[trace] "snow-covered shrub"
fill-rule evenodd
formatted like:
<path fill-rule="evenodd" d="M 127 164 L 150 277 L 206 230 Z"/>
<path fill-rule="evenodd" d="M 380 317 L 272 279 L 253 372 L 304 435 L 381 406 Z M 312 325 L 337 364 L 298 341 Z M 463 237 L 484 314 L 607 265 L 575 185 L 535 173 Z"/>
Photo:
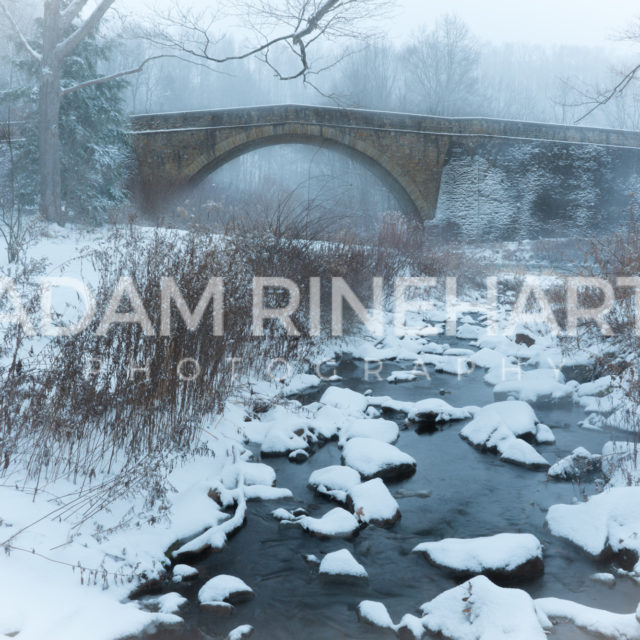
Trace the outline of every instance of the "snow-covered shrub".
<path fill-rule="evenodd" d="M 116 227 L 107 241 L 92 252 L 92 262 L 99 279 L 94 289 L 98 310 L 89 327 L 78 336 L 53 338 L 14 393 L 4 393 L 0 398 L 0 447 L 7 467 L 24 469 L 32 478 L 91 477 L 105 471 L 123 474 L 117 492 L 141 487 L 162 499 L 163 475 L 179 456 L 187 455 L 201 445 L 202 417 L 217 412 L 245 376 L 264 376 L 273 358 L 281 358 L 294 364 L 304 362 L 324 336 L 309 336 L 309 278 L 320 277 L 325 301 L 332 277 L 343 277 L 363 301 L 371 294 L 371 274 L 384 275 L 391 281 L 398 267 L 393 252 L 344 242 L 316 243 L 281 238 L 257 229 L 223 237 L 205 233 L 163 230 L 150 231 L 133 226 Z M 266 276 L 290 278 L 301 288 L 301 307 L 291 316 L 301 335 L 290 336 L 279 322 L 265 322 L 265 336 L 254 336 L 252 323 L 253 277 Z M 212 277 L 222 277 L 224 284 L 224 334 L 216 335 L 212 328 L 212 307 L 210 302 L 197 328 L 189 329 L 172 303 L 170 332 L 162 336 L 161 278 L 172 276 L 190 311 L 194 309 Z M 149 323 L 120 322 L 99 330 L 106 310 L 122 277 L 131 278 Z M 268 288 L 265 306 L 286 304 L 286 291 Z M 131 310 L 131 297 L 125 293 L 116 311 L 125 314 Z"/>

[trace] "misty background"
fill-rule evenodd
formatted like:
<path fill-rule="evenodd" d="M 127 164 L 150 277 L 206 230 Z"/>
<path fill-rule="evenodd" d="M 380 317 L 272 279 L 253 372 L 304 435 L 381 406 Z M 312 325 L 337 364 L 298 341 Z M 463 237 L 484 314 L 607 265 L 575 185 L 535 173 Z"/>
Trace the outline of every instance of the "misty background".
<path fill-rule="evenodd" d="M 624 92 L 583 119 L 597 93 L 616 83 L 621 70 L 633 64 L 638 47 L 634 38 L 621 39 L 633 24 L 634 3 L 624 1 L 609 7 L 596 2 L 541 3 L 527 7 L 497 0 L 491 3 L 402 0 L 376 38 L 352 46 L 338 62 L 313 78 L 313 86 L 298 81 L 281 82 L 263 62 L 255 59 L 226 63 L 215 70 L 173 59 L 160 59 L 149 64 L 141 74 L 131 76 L 118 89 L 124 114 L 137 114 L 289 103 L 324 105 L 457 117 L 485 117 L 638 130 L 640 126 L 640 90 L 633 81 Z M 304 220 L 310 228 L 346 227 L 351 231 L 365 233 L 399 208 L 391 193 L 361 165 L 331 150 L 303 145 L 283 145 L 253 151 L 232 161 L 208 177 L 179 208 L 180 215 L 206 223 L 221 223 L 241 216 L 281 216 L 283 220 Z M 573 233 L 576 227 L 586 232 L 603 223 L 602 204 L 611 194 L 592 183 L 593 166 L 607 162 L 596 154 L 583 166 L 572 166 L 571 183 L 579 186 L 576 198 L 566 202 L 559 193 L 549 195 L 545 173 L 530 167 L 529 158 L 520 158 L 495 166 L 479 157 L 453 159 L 445 169 L 436 220 L 430 224 L 432 233 L 459 238 L 516 238 Z M 109 41 L 109 54 L 99 61 L 99 72 L 106 74 L 126 68 L 155 53 L 153 43 L 117 36 Z M 10 44 L 0 63 L 0 80 L 4 86 L 14 86 L 22 71 L 16 44 Z M 519 193 L 508 192 L 503 186 L 505 172 L 516 171 L 527 184 L 527 205 Z M 634 181 L 615 184 L 627 199 L 615 200 L 621 216 L 635 195 Z M 243 50 L 242 32 L 230 31 L 224 38 L 225 55 Z M 38 1 L 20 5 L 21 18 L 26 24 L 40 9 Z M 12 121 L 28 116 L 29 105 L 11 104 Z M 102 35 L 115 33 L 124 13 L 107 22 Z M 122 9 L 138 15 L 143 6 L 130 0 Z M 335 61 L 331 42 L 323 43 L 328 60 Z"/>

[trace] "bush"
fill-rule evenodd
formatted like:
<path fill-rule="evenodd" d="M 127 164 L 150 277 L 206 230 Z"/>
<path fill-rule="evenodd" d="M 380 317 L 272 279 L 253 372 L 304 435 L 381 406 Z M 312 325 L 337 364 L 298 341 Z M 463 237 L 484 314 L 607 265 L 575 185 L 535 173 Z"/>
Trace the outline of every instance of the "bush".
<path fill-rule="evenodd" d="M 327 336 L 309 336 L 309 277 L 321 278 L 321 295 L 327 300 L 332 277 L 343 277 L 362 301 L 371 295 L 371 275 L 380 275 L 390 282 L 406 265 L 404 257 L 389 249 L 346 242 L 310 242 L 281 237 L 262 229 L 237 231 L 223 237 L 196 231 L 145 230 L 132 226 L 115 228 L 108 240 L 92 254 L 93 269 L 101 275 L 94 291 L 98 312 L 88 329 L 76 337 L 55 338 L 38 357 L 21 354 L 25 365 L 19 372 L 7 366 L 0 371 L 5 388 L 13 391 L 0 396 L 0 448 L 5 469 L 18 468 L 40 481 L 62 477 L 91 479 L 102 472 L 119 472 L 124 482 L 112 491 L 130 491 L 142 487 L 152 488 L 162 498 L 161 477 L 177 457 L 189 455 L 201 445 L 201 426 L 205 415 L 220 412 L 226 399 L 237 390 L 242 376 L 262 376 L 270 359 L 283 358 L 292 362 L 304 362 Z M 210 306 L 197 329 L 190 331 L 174 309 L 171 335 L 158 336 L 161 314 L 160 278 L 172 275 L 192 311 L 211 277 L 222 277 L 225 283 L 224 336 L 212 336 Z M 298 284 L 301 294 L 301 306 L 292 318 L 302 335 L 290 337 L 279 323 L 268 321 L 264 337 L 252 336 L 252 288 L 254 276 L 275 276 L 289 278 Z M 105 309 L 122 275 L 131 277 L 157 335 L 145 335 L 141 324 L 116 324 L 102 336 L 96 332 Z M 184 359 L 194 358 L 201 369 L 193 381 L 181 379 L 177 372 Z M 286 291 L 269 289 L 265 304 L 279 306 L 286 302 Z M 88 368 L 95 369 L 93 358 L 102 363 L 98 374 L 86 375 Z M 186 376 L 196 372 L 193 363 L 181 369 Z M 130 375 L 132 366 L 147 370 Z"/>

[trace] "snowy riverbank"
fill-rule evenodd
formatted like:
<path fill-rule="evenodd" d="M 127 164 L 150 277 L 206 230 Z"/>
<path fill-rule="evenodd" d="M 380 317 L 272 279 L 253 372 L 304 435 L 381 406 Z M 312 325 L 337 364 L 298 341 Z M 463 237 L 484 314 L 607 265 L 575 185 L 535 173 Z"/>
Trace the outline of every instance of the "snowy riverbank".
<path fill-rule="evenodd" d="M 589 363 L 587 350 L 568 360 L 552 337 L 529 332 L 528 339 L 487 335 L 476 313 L 461 318 L 456 339 L 441 336 L 447 315 L 440 309 L 409 316 L 414 327 L 430 326 L 437 335 L 398 338 L 389 314 L 383 338 L 353 338 L 326 347 L 336 361 L 322 368 L 330 386 L 311 371 L 281 382 L 251 381 L 227 403 L 223 416 L 210 416 L 202 425 L 203 454 L 173 461 L 167 478 L 169 503 L 150 507 L 143 496 L 122 496 L 97 513 L 87 506 L 88 488 L 64 479 L 40 486 L 36 494 L 15 470 L 5 476 L 0 487 L 0 545 L 7 551 L 0 556 L 0 638 L 18 637 L 22 640 L 113 640 L 163 626 L 180 628 L 185 600 L 171 589 L 193 577 L 185 566 L 197 567 L 205 552 L 235 553 L 228 540 L 241 527 L 256 501 L 284 501 L 292 495 L 288 487 L 281 486 L 269 461 L 274 456 L 289 458 L 297 470 L 327 502 L 321 514 L 275 507 L 273 521 L 299 529 L 311 539 L 336 539 L 344 545 L 370 526 L 393 531 L 404 509 L 389 487 L 416 474 L 424 460 L 397 444 L 401 429 L 453 430 L 461 436 L 456 446 L 476 449 L 492 463 L 492 473 L 502 465 L 551 480 L 584 480 L 594 473 L 605 487 L 588 501 L 553 506 L 539 516 L 555 537 L 566 539 L 595 559 L 612 562 L 619 576 L 639 578 L 640 487 L 622 487 L 636 472 L 634 449 L 616 417 L 623 397 L 610 377 L 584 383 L 568 379 L 570 367 Z M 634 606 L 623 614 L 607 612 L 563 599 L 529 596 L 526 582 L 514 591 L 474 575 L 519 573 L 525 581 L 539 575 L 546 552 L 535 537 L 498 521 L 493 525 L 509 544 L 478 535 L 474 538 L 450 535 L 415 546 L 436 567 L 428 567 L 416 552 L 411 559 L 433 570 L 471 576 L 471 580 L 444 592 L 417 609 L 422 593 L 416 589 L 414 610 L 394 624 L 382 603 L 364 599 L 358 609 L 361 619 L 413 638 L 431 631 L 455 640 L 478 638 L 499 626 L 504 638 L 541 639 L 555 621 L 565 621 L 614 639 L 640 638 Z M 546 424 L 538 417 L 538 406 L 554 407 L 575 405 L 588 414 L 583 427 L 613 430 L 612 444 L 568 458 L 555 441 L 563 425 Z M 227 576 L 202 585 L 198 605 L 221 614 L 250 597 L 251 579 Z M 349 552 L 309 559 L 326 578 L 376 579 L 363 559 Z M 458 391 L 445 401 L 436 390 L 410 401 L 404 391 L 436 374 L 458 381 Z M 65 234 L 46 245 L 56 247 L 48 259 L 59 265 L 81 250 L 75 238 Z M 357 391 L 339 378 L 341 363 L 371 361 Z M 309 463 L 323 445 L 336 439 L 340 453 L 334 464 L 309 472 Z M 466 401 L 465 383 L 479 371 L 494 402 Z M 164 592 L 160 598 L 128 599 L 138 587 Z M 289 398 L 319 388 L 319 398 L 311 403 Z M 121 479 L 105 474 L 91 481 L 96 489 Z M 366 384 L 386 384 L 387 396 L 367 393 Z M 249 632 L 239 614 L 234 640 Z M 392 363 L 393 371 L 378 370 L 377 363 Z"/>

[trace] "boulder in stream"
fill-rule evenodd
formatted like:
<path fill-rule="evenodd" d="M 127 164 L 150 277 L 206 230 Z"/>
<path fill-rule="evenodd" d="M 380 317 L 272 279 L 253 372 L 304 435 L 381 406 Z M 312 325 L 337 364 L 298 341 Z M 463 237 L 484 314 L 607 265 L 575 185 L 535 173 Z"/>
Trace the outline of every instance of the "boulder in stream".
<path fill-rule="evenodd" d="M 320 563 L 319 568 L 319 575 L 326 579 L 339 580 L 356 581 L 368 579 L 368 575 L 366 570 L 353 556 L 346 548 L 326 554 Z"/>
<path fill-rule="evenodd" d="M 246 601 L 254 597 L 254 591 L 243 581 L 237 577 L 224 574 L 220 574 L 209 580 L 202 586 L 198 593 L 198 598 L 201 605 L 209 605 L 222 602 L 231 604 L 235 604 Z"/>
<path fill-rule="evenodd" d="M 410 477 L 415 473 L 417 465 L 416 460 L 393 445 L 367 438 L 352 438 L 345 443 L 342 454 L 344 463 L 358 471 L 364 480 L 371 479 L 377 477 L 387 481 L 397 481 Z"/>
<path fill-rule="evenodd" d="M 514 580 L 536 578 L 544 572 L 542 545 L 536 537 L 530 534 L 501 533 L 493 536 L 464 539 L 453 538 L 419 544 L 412 551 L 422 553 L 430 563 L 458 577 L 465 577 L 483 574 L 494 580 Z"/>
<path fill-rule="evenodd" d="M 380 478 L 375 478 L 371 480 L 355 486 L 350 489 L 347 496 L 347 507 L 352 510 L 360 522 L 382 527 L 391 527 L 400 519 L 401 513 L 397 502 Z"/>

